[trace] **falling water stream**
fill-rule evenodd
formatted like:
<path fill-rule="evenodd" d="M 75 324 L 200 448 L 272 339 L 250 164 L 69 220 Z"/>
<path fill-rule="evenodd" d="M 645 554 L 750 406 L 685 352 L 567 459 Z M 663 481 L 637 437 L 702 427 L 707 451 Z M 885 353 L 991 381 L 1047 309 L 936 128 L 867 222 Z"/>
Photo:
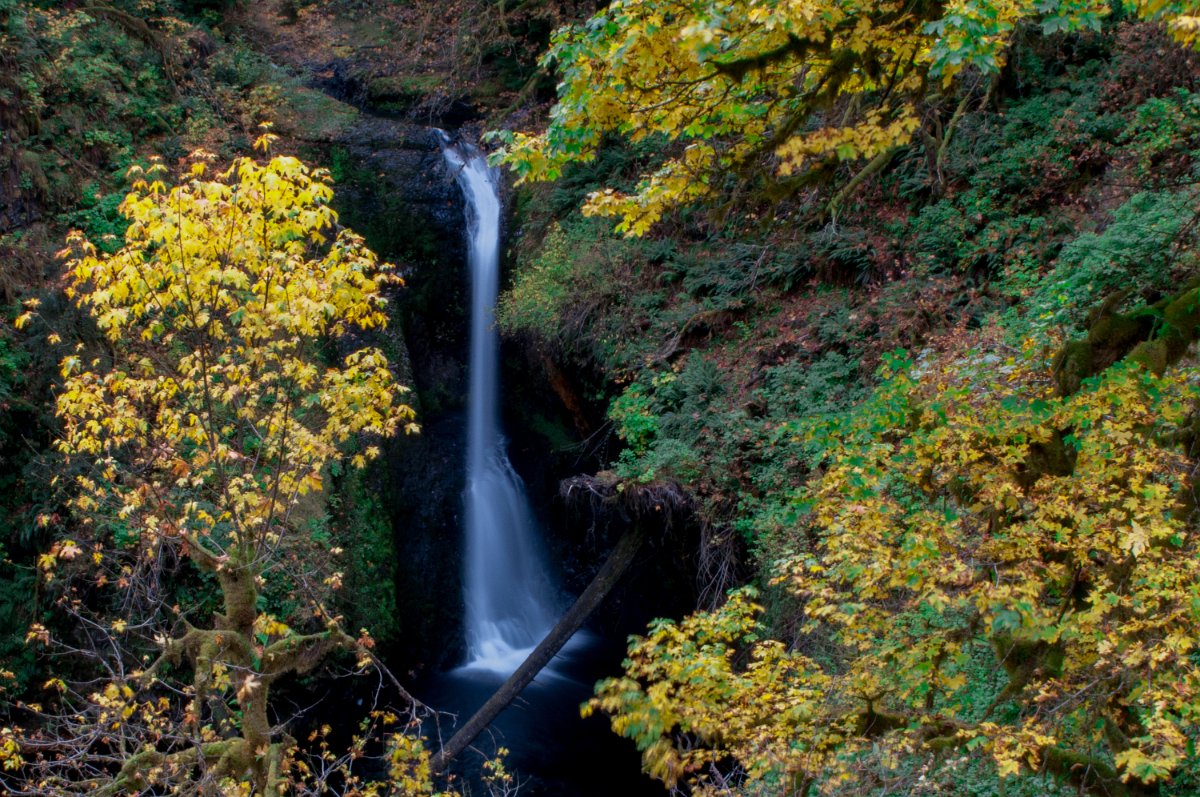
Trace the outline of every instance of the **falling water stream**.
<path fill-rule="evenodd" d="M 417 688 L 422 701 L 465 719 L 481 706 L 552 628 L 561 607 L 544 561 L 524 486 L 509 460 L 499 421 L 499 345 L 494 319 L 499 280 L 501 213 L 496 174 L 478 150 L 443 135 L 443 154 L 465 196 L 472 297 L 465 510 L 466 552 L 464 578 L 466 661 L 462 667 L 433 675 Z M 498 718 L 476 744 L 481 751 L 504 745 L 512 751 L 507 764 L 520 775 L 522 797 L 607 797 L 615 792 L 630 797 L 663 794 L 660 788 L 641 774 L 633 745 L 609 732 L 603 717 L 580 718 L 578 706 L 590 695 L 593 682 L 615 671 L 624 648 L 620 639 L 610 639 L 582 630 Z M 477 757 L 463 755 L 454 765 L 474 793 L 486 794 Z"/>
<path fill-rule="evenodd" d="M 468 255 L 472 287 L 467 472 L 465 496 L 466 525 L 465 622 L 468 667 L 508 674 L 514 671 L 554 624 L 557 612 L 538 544 L 525 491 L 509 460 L 499 422 L 498 360 L 500 351 L 493 319 L 498 289 L 501 212 L 496 175 L 482 154 L 466 144 L 446 145 L 444 155 L 464 193 L 470 246 Z"/>

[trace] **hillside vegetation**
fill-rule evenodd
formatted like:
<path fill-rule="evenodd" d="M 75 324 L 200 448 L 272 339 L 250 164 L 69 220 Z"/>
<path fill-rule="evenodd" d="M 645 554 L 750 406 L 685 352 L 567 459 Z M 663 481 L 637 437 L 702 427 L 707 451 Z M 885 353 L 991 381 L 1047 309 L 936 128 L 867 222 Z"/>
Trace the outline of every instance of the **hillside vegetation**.
<path fill-rule="evenodd" d="M 555 183 L 518 189 L 523 238 L 500 324 L 600 383 L 617 387 L 605 415 L 622 448 L 611 464 L 617 479 L 697 495 L 709 528 L 697 561 L 713 610 L 658 624 L 631 644 L 624 676 L 601 683 L 587 710 L 611 714 L 613 729 L 637 742 L 649 773 L 702 794 L 979 794 L 1187 794 L 1196 788 L 1196 556 L 1194 530 L 1196 276 L 1196 57 L 1163 27 L 1118 8 L 1091 22 L 1015 21 L 976 53 L 956 52 L 934 25 L 898 34 L 884 3 L 856 28 L 854 9 L 810 23 L 845 33 L 775 36 L 766 15 L 791 13 L 782 6 L 751 4 L 747 21 L 628 1 L 557 37 L 553 57 L 565 77 L 545 135 L 500 134 L 520 176 Z M 904 58 L 933 30 L 929 72 L 908 79 L 886 59 Z M 842 45 L 847 59 L 877 59 L 877 73 L 830 77 Z M 947 24 L 973 25 L 993 7 L 981 3 Z M 854 43 L 876 26 L 892 45 Z"/>

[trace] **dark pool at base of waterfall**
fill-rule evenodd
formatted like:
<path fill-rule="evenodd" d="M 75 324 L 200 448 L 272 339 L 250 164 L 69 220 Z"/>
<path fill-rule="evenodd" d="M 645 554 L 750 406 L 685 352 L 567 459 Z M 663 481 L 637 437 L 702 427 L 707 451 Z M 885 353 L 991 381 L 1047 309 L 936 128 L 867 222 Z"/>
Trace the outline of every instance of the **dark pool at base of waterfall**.
<path fill-rule="evenodd" d="M 577 636 L 472 745 L 451 770 L 461 779 L 460 790 L 471 797 L 486 797 L 487 791 L 479 776 L 484 756 L 503 746 L 509 750 L 506 766 L 521 785 L 520 797 L 662 797 L 667 793 L 663 786 L 640 772 L 640 757 L 632 742 L 612 734 L 607 716 L 580 717 L 579 707 L 591 696 L 596 680 L 618 674 L 625 644 L 584 632 Z M 457 715 L 457 723 L 465 723 L 505 679 L 501 674 L 469 669 L 460 669 L 431 675 L 416 686 L 416 696 L 432 708 Z M 443 739 L 453 735 L 455 719 L 446 717 L 440 725 Z"/>

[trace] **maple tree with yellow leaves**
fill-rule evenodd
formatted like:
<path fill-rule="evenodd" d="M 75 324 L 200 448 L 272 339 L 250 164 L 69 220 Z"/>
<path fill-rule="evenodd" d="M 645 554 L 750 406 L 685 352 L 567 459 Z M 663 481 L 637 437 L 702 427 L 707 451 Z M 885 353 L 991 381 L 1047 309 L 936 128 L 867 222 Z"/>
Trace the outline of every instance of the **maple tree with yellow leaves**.
<path fill-rule="evenodd" d="M 323 359 L 322 341 L 385 326 L 385 290 L 399 280 L 353 232 L 338 227 L 327 176 L 291 157 L 241 158 L 210 179 L 206 156 L 198 152 L 187 178 L 171 187 L 160 164 L 138 177 L 120 209 L 130 223 L 121 250 L 105 256 L 78 233 L 67 241 L 69 295 L 92 316 L 109 343 L 108 355 L 88 358 L 81 347 L 64 359 L 56 412 L 64 427 L 60 446 L 73 470 L 76 535 L 59 541 L 38 563 L 45 577 L 73 575 L 60 604 L 79 618 L 110 676 L 105 683 L 76 684 L 59 677 L 44 685 L 55 699 L 31 706 L 33 730 L 6 727 L 0 735 L 0 762 L 15 777 L 4 784 L 13 794 L 301 794 L 339 787 L 363 794 L 432 793 L 426 752 L 397 714 L 374 712 L 346 752 L 331 751 L 327 728 L 312 735 L 309 754 L 271 718 L 270 693 L 279 678 L 309 672 L 337 651 L 356 656 L 360 670 L 373 662 L 369 634 L 348 632 L 323 600 L 341 584 L 335 554 L 298 529 L 302 502 L 321 492 L 329 465 L 345 460 L 357 468 L 379 455 L 377 440 L 418 427 L 382 351 L 366 345 Z M 206 617 L 194 607 L 164 607 L 157 583 L 187 568 L 216 583 L 221 608 Z M 390 777 L 366 787 L 352 767 L 370 738 L 387 734 Z M 259 600 L 267 579 L 288 581 L 299 605 L 290 623 L 263 611 Z M 108 624 L 84 611 L 78 590 L 114 590 L 129 613 Z M 44 628 L 34 626 L 31 643 L 58 644 Z M 129 651 L 158 649 L 155 656 L 131 662 Z M 273 137 L 264 134 L 256 146 L 266 152 Z"/>
<path fill-rule="evenodd" d="M 605 188 L 588 195 L 583 213 L 617 218 L 619 232 L 642 236 L 670 210 L 728 191 L 727 178 L 746 182 L 773 173 L 777 192 L 823 180 L 831 166 L 867 161 L 863 175 L 879 168 L 922 127 L 918 106 L 933 88 L 948 86 L 965 70 L 994 75 L 1004 63 L 1009 42 L 1020 25 L 1038 26 L 1047 33 L 1097 28 L 1111 6 L 1100 0 L 956 0 L 934 3 L 862 0 L 615 0 L 588 21 L 559 29 L 542 64 L 559 72 L 558 97 L 544 133 L 502 131 L 492 134 L 503 143 L 496 158 L 512 167 L 521 181 L 556 180 L 569 164 L 591 161 L 608 137 L 670 143 L 632 191 Z M 1196 4 L 1132 1 L 1125 4 L 1139 17 L 1165 21 L 1177 39 L 1193 44 L 1199 30 Z M 961 109 L 939 134 L 948 138 Z"/>
<path fill-rule="evenodd" d="M 613 729 L 639 743 L 647 770 L 669 784 L 689 783 L 697 794 L 725 795 L 778 786 L 782 794 L 867 794 L 882 783 L 916 790 L 918 777 L 946 757 L 983 758 L 1001 779 L 1042 773 L 1086 794 L 1149 795 L 1192 761 L 1200 704 L 1200 660 L 1195 629 L 1200 621 L 1200 568 L 1195 529 L 1194 456 L 1200 391 L 1194 360 L 1145 365 L 1145 350 L 1175 334 L 1170 331 L 1078 385 L 1058 385 L 1044 347 L 1030 343 L 1023 351 L 980 338 L 975 349 L 889 363 L 875 395 L 851 414 L 795 425 L 790 432 L 818 450 L 813 481 L 796 490 L 785 518 L 774 530 L 776 587 L 799 620 L 790 640 L 767 640 L 753 591 L 735 592 L 721 609 L 658 625 L 632 643 L 624 677 L 602 681 L 588 709 L 611 713 Z M 1180 299 L 1194 307 L 1194 288 Z"/>
<path fill-rule="evenodd" d="M 1022 348 L 982 335 L 949 352 L 923 351 L 918 362 L 896 359 L 869 400 L 841 416 L 785 425 L 776 431 L 813 454 L 805 479 L 767 529 L 756 527 L 764 567 L 774 566 L 772 622 L 764 621 L 753 591 L 734 592 L 720 609 L 656 624 L 631 642 L 624 676 L 603 681 L 585 711 L 607 713 L 615 731 L 637 742 L 647 773 L 701 795 L 937 793 L 924 775 L 962 760 L 999 784 L 1040 774 L 1066 790 L 1097 795 L 1152 795 L 1182 773 L 1194 777 L 1200 714 L 1200 656 L 1197 652 L 1200 569 L 1195 530 L 1198 382 L 1189 348 L 1197 337 L 1195 284 L 1141 312 L 1151 338 L 1101 363 L 1097 351 L 1113 344 L 1098 327 L 1088 340 L 1064 345 L 1057 336 Z M 588 195 L 583 213 L 616 218 L 618 232 L 642 236 L 675 207 L 729 197 L 735 185 L 759 181 L 775 194 L 850 172 L 849 187 L 922 132 L 923 104 L 968 72 L 996 76 L 1020 27 L 1051 33 L 1096 29 L 1113 7 L 1101 2 L 994 0 L 918 4 L 848 0 L 616 0 L 586 22 L 558 30 L 544 65 L 558 70 L 558 97 L 544 133 L 499 132 L 499 156 L 523 181 L 554 180 L 616 140 L 649 144 L 635 151 L 648 162 L 631 191 L 602 188 Z M 1123 4 L 1130 15 L 1161 22 L 1178 42 L 1196 45 L 1200 5 L 1136 0 Z M 942 148 L 973 93 L 965 89 L 958 112 L 936 125 Z"/>

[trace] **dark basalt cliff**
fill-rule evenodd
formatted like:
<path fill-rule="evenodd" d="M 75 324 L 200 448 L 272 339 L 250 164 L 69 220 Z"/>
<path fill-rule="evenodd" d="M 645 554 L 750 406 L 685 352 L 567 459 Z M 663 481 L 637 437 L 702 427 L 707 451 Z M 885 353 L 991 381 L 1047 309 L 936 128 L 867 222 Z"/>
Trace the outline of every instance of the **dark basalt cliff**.
<path fill-rule="evenodd" d="M 401 378 L 414 390 L 407 398 L 417 411 L 421 433 L 400 437 L 387 443 L 384 467 L 374 469 L 364 486 L 378 497 L 392 529 L 395 561 L 382 566 L 377 575 L 395 580 L 394 626 L 402 630 L 401 641 L 384 655 L 399 670 L 444 666 L 458 659 L 460 606 L 460 521 L 464 453 L 462 410 L 465 393 L 466 325 L 463 311 L 468 281 L 464 272 L 463 213 L 461 196 L 446 172 L 435 130 L 364 114 L 325 149 L 338 183 L 336 200 L 342 222 L 364 235 L 373 249 L 396 265 L 406 284 L 393 298 L 392 362 L 403 363 Z"/>

